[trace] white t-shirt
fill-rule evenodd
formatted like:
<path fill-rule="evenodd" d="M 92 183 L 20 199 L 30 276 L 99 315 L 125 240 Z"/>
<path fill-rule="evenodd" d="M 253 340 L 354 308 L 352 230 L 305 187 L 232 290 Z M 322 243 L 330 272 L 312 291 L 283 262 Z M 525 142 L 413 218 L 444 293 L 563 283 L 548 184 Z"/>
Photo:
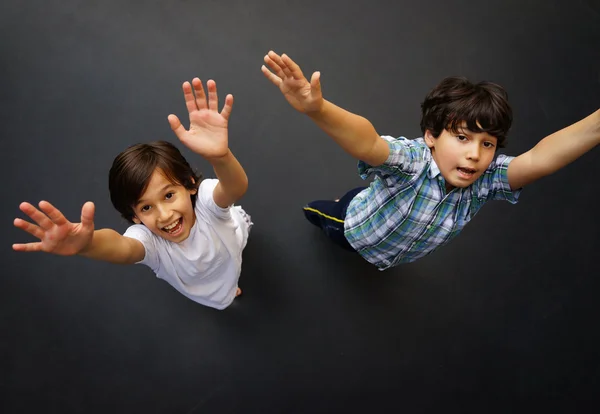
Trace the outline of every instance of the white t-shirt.
<path fill-rule="evenodd" d="M 242 252 L 247 242 L 250 224 L 250 218 L 239 206 L 223 208 L 216 205 L 213 198 L 213 191 L 219 181 L 216 179 L 205 179 L 200 183 L 195 209 L 196 220 L 187 239 L 179 243 L 170 242 L 154 234 L 142 224 L 131 225 L 123 235 L 138 240 L 145 246 L 145 258 L 138 263 L 148 265 L 158 277 L 166 281 L 181 293 L 197 303 L 218 309 L 223 309 L 230 305 L 235 296 L 241 270 Z"/>

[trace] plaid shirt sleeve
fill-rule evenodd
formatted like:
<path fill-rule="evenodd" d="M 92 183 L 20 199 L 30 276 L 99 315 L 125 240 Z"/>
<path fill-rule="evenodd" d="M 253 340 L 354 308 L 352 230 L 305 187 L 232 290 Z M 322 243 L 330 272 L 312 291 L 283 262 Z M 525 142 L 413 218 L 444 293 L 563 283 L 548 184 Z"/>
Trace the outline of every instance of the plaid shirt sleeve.
<path fill-rule="evenodd" d="M 381 136 L 388 144 L 390 151 L 388 158 L 382 165 L 376 166 L 372 166 L 362 161 L 358 161 L 358 171 L 360 176 L 364 179 L 368 178 L 370 174 L 375 174 L 383 178 L 394 177 L 398 180 L 403 181 L 408 180 L 420 171 L 421 165 L 423 161 L 422 150 L 417 143 L 404 137 L 394 138 L 390 136 Z M 416 160 L 422 160 L 417 164 Z"/>
<path fill-rule="evenodd" d="M 515 190 L 511 190 L 508 180 L 507 170 L 510 163 L 515 157 L 503 155 L 499 155 L 480 178 L 477 182 L 477 193 L 480 199 L 485 199 L 486 201 L 495 200 L 506 200 L 513 204 L 517 203 L 522 189 Z"/>

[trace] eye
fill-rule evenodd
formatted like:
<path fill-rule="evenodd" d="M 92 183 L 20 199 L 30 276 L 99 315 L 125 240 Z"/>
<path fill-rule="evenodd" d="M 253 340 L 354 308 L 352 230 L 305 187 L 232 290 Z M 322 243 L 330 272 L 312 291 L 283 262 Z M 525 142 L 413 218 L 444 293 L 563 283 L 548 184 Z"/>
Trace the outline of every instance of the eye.
<path fill-rule="evenodd" d="M 483 144 L 485 148 L 493 148 L 494 146 L 494 144 L 490 142 L 484 142 L 484 144 Z"/>
<path fill-rule="evenodd" d="M 165 197 L 166 199 L 170 199 L 174 196 L 174 192 L 170 192 L 166 194 Z"/>
<path fill-rule="evenodd" d="M 149 211 L 150 207 L 151 206 L 146 205 L 142 207 L 141 207 L 140 211 L 145 212 Z"/>
<path fill-rule="evenodd" d="M 463 135 L 457 135 L 457 139 L 460 141 L 466 141 L 467 139 L 467 137 Z"/>

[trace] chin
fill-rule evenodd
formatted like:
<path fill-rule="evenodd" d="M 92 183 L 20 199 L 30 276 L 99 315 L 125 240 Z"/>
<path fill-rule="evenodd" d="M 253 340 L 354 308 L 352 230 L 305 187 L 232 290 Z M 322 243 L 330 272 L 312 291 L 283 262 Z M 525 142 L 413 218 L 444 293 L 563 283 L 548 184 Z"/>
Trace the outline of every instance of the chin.
<path fill-rule="evenodd" d="M 475 177 L 471 177 L 468 179 L 456 179 L 451 183 L 450 184 L 455 187 L 460 188 L 465 188 L 470 186 L 478 180 L 481 176 L 482 175 L 479 175 Z"/>
<path fill-rule="evenodd" d="M 451 181 L 446 181 L 447 183 L 448 184 L 454 188 L 466 188 L 473 184 L 476 180 L 469 180 L 468 182 L 463 180 L 455 180 L 457 181 L 449 182 Z"/>
<path fill-rule="evenodd" d="M 173 242 L 178 243 L 180 243 L 186 240 L 189 236 L 189 231 L 188 233 L 178 237 L 177 240 L 173 240 Z"/>

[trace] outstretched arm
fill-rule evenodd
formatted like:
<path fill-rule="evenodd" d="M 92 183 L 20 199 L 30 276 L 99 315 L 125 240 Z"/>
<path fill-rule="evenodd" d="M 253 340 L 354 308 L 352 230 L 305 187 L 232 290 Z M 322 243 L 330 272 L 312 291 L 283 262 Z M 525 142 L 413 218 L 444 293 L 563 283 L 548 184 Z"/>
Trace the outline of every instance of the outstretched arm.
<path fill-rule="evenodd" d="M 543 177 L 551 174 L 564 167 L 595 147 L 600 143 L 600 109 L 587 117 L 546 137 L 530 150 L 515 158 L 509 165 L 507 173 L 510 186 L 513 189 L 521 188 Z"/>
<path fill-rule="evenodd" d="M 136 240 L 122 236 L 113 230 L 105 229 L 94 231 L 94 204 L 90 202 L 83 204 L 80 223 L 70 223 L 61 212 L 48 202 L 42 200 L 39 204 L 40 210 L 25 202 L 20 204 L 20 209 L 32 219 L 36 224 L 18 218 L 13 221 L 15 226 L 29 233 L 40 240 L 39 242 L 13 244 L 13 250 L 27 252 L 41 251 L 65 256 L 80 255 L 90 258 L 121 264 L 132 264 L 138 262 L 144 258 L 145 252 L 143 245 Z"/>
<path fill-rule="evenodd" d="M 209 161 L 213 167 L 219 182 L 213 193 L 213 197 L 216 204 L 223 208 L 230 206 L 245 194 L 248 186 L 248 181 L 245 171 L 228 147 L 228 122 L 233 103 L 233 96 L 230 94 L 226 96 L 225 105 L 219 114 L 218 109 L 218 98 L 216 84 L 212 79 L 207 82 L 208 96 L 208 102 L 200 79 L 194 78 L 191 85 L 188 81 L 183 84 L 184 96 L 190 119 L 190 129 L 186 130 L 176 115 L 169 115 L 168 119 L 172 129 L 183 144 Z"/>
<path fill-rule="evenodd" d="M 320 79 L 320 72 L 313 72 L 310 82 L 305 78 L 299 66 L 285 54 L 280 56 L 271 50 L 264 58 L 265 65 L 261 69 L 266 78 L 279 88 L 286 99 L 294 109 L 307 115 L 337 143 L 345 151 L 352 156 L 373 166 L 381 165 L 389 157 L 389 147 L 386 141 L 381 138 L 369 120 L 341 108 L 322 98 Z"/>

